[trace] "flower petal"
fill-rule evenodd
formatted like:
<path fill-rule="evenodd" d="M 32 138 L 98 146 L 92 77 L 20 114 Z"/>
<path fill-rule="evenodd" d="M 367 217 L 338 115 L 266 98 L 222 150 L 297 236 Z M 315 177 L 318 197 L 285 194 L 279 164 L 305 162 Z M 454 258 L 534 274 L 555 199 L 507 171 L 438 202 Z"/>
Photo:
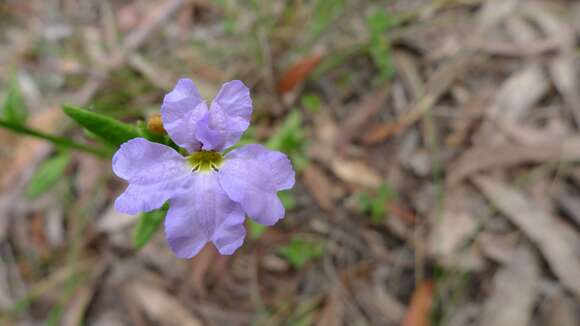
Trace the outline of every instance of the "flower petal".
<path fill-rule="evenodd" d="M 143 138 L 136 138 L 123 143 L 112 159 L 113 172 L 119 177 L 129 182 L 127 189 L 116 199 L 115 206 L 118 211 L 129 214 L 148 211 L 161 207 L 166 200 L 187 185 L 192 174 L 191 169 L 187 166 L 186 159 L 170 147 L 160 144 L 151 142 Z"/>
<path fill-rule="evenodd" d="M 261 145 L 255 144 L 250 144 L 234 150 L 226 155 L 225 160 L 218 173 L 220 185 L 232 200 L 239 203 L 247 214 L 257 222 L 266 225 L 273 225 L 280 219 L 284 217 L 284 208 L 275 192 L 292 188 L 294 184 L 295 173 L 287 156 L 282 153 L 270 150 Z"/>
<path fill-rule="evenodd" d="M 212 241 L 216 246 L 221 254 L 231 254 L 242 245 L 245 235 L 243 211 L 239 205 L 228 198 L 219 185 L 216 172 L 194 174 L 190 190 L 170 199 L 170 207 L 165 220 L 165 232 L 168 243 L 177 256 L 181 258 L 190 258 L 196 255 L 208 241 Z"/>
<path fill-rule="evenodd" d="M 207 115 L 199 121 L 196 134 L 197 139 L 203 143 L 203 149 L 221 151 L 235 144 L 249 125 L 252 112 L 252 103 L 249 90 L 240 80 L 234 80 L 224 84 L 213 101 Z"/>
<path fill-rule="evenodd" d="M 205 103 L 191 79 L 180 79 L 173 90 L 169 93 L 165 95 L 161 109 L 161 113 L 164 127 L 173 141 L 178 145 L 192 152 L 200 149 L 201 144 L 195 137 L 197 122 L 208 112 L 207 104 Z"/>

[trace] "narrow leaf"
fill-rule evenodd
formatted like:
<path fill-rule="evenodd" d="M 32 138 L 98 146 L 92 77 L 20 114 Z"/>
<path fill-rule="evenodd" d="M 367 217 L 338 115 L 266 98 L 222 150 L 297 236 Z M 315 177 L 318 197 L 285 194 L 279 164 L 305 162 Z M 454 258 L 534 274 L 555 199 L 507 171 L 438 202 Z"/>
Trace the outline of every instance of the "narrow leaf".
<path fill-rule="evenodd" d="M 144 245 L 148 243 L 160 226 L 164 219 L 167 211 L 167 209 L 163 209 L 145 213 L 144 212 L 141 216 L 138 224 L 133 235 L 133 244 L 135 249 L 141 249 Z"/>
<path fill-rule="evenodd" d="M 433 303 L 434 289 L 434 282 L 431 280 L 425 280 L 418 285 L 413 294 L 405 316 L 401 324 L 403 326 L 430 326 L 430 315 Z"/>
<path fill-rule="evenodd" d="M 314 54 L 300 60 L 283 72 L 277 84 L 277 90 L 280 95 L 283 95 L 291 91 L 298 85 L 304 81 L 313 71 L 320 62 L 323 57 L 319 54 Z"/>
<path fill-rule="evenodd" d="M 70 155 L 67 153 L 63 153 L 52 158 L 44 162 L 39 168 L 29 183 L 26 193 L 27 196 L 32 199 L 36 198 L 43 194 L 56 184 L 63 175 L 66 168 L 70 160 Z"/>
<path fill-rule="evenodd" d="M 113 146 L 118 147 L 123 143 L 131 139 L 142 136 L 137 127 L 119 121 L 108 116 L 71 106 L 64 106 L 63 109 L 64 113 L 89 131 Z"/>
<path fill-rule="evenodd" d="M 10 130 L 17 133 L 45 140 L 50 142 L 57 146 L 79 150 L 85 152 L 90 153 L 99 157 L 105 158 L 109 158 L 111 156 L 110 152 L 104 149 L 92 147 L 88 145 L 82 144 L 68 139 L 53 135 L 47 134 L 38 130 L 28 128 L 22 125 L 6 121 L 0 120 L 0 127 Z"/>
<path fill-rule="evenodd" d="M 20 92 L 18 88 L 17 82 L 14 80 L 10 83 L 10 87 L 2 107 L 2 118 L 7 121 L 16 124 L 23 125 L 26 121 L 28 114 L 26 110 L 25 105 Z"/>

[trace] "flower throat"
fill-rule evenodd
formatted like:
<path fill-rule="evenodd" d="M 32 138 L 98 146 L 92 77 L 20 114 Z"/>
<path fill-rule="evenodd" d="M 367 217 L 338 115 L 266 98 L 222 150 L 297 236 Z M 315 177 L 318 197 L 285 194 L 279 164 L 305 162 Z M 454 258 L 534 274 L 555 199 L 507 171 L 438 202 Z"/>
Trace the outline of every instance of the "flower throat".
<path fill-rule="evenodd" d="M 223 156 L 219 152 L 211 151 L 200 151 L 193 153 L 187 157 L 188 162 L 194 171 L 204 172 L 215 171 L 220 167 L 223 162 Z"/>

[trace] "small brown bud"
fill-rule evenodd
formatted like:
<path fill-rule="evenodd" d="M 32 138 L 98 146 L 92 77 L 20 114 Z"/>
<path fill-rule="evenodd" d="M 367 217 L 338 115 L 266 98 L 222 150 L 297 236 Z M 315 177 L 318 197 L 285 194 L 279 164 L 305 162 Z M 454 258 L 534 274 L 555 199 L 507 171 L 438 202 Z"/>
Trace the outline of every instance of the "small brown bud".
<path fill-rule="evenodd" d="M 166 134 L 166 130 L 164 129 L 162 119 L 160 113 L 156 113 L 149 117 L 147 124 L 147 128 L 152 132 L 160 135 L 164 135 Z"/>

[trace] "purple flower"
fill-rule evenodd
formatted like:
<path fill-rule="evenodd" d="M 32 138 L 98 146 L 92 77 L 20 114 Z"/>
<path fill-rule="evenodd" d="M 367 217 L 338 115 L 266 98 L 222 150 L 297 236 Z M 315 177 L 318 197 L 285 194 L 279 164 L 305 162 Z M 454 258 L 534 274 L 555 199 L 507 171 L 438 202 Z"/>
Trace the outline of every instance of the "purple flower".
<path fill-rule="evenodd" d="M 128 182 L 128 188 L 116 199 L 115 206 L 118 211 L 129 214 L 159 209 L 167 200 L 170 206 L 165 219 L 165 232 L 168 243 L 179 258 L 192 258 L 210 241 L 215 245 L 221 254 L 229 255 L 242 245 L 246 232 L 243 224 L 246 214 L 258 223 L 271 226 L 284 216 L 285 210 L 277 195 L 278 191 L 293 188 L 295 173 L 286 155 L 257 144 L 244 145 L 224 155 L 223 151 L 235 144 L 249 125 L 252 111 L 252 103 L 248 88 L 240 81 L 234 80 L 224 84 L 209 108 L 190 79 L 180 79 L 172 91 L 165 96 L 161 110 L 164 127 L 173 141 L 188 152 L 185 157 L 170 147 L 141 138 L 135 138 L 123 144 L 113 157 L 113 170 L 116 175 Z"/>

